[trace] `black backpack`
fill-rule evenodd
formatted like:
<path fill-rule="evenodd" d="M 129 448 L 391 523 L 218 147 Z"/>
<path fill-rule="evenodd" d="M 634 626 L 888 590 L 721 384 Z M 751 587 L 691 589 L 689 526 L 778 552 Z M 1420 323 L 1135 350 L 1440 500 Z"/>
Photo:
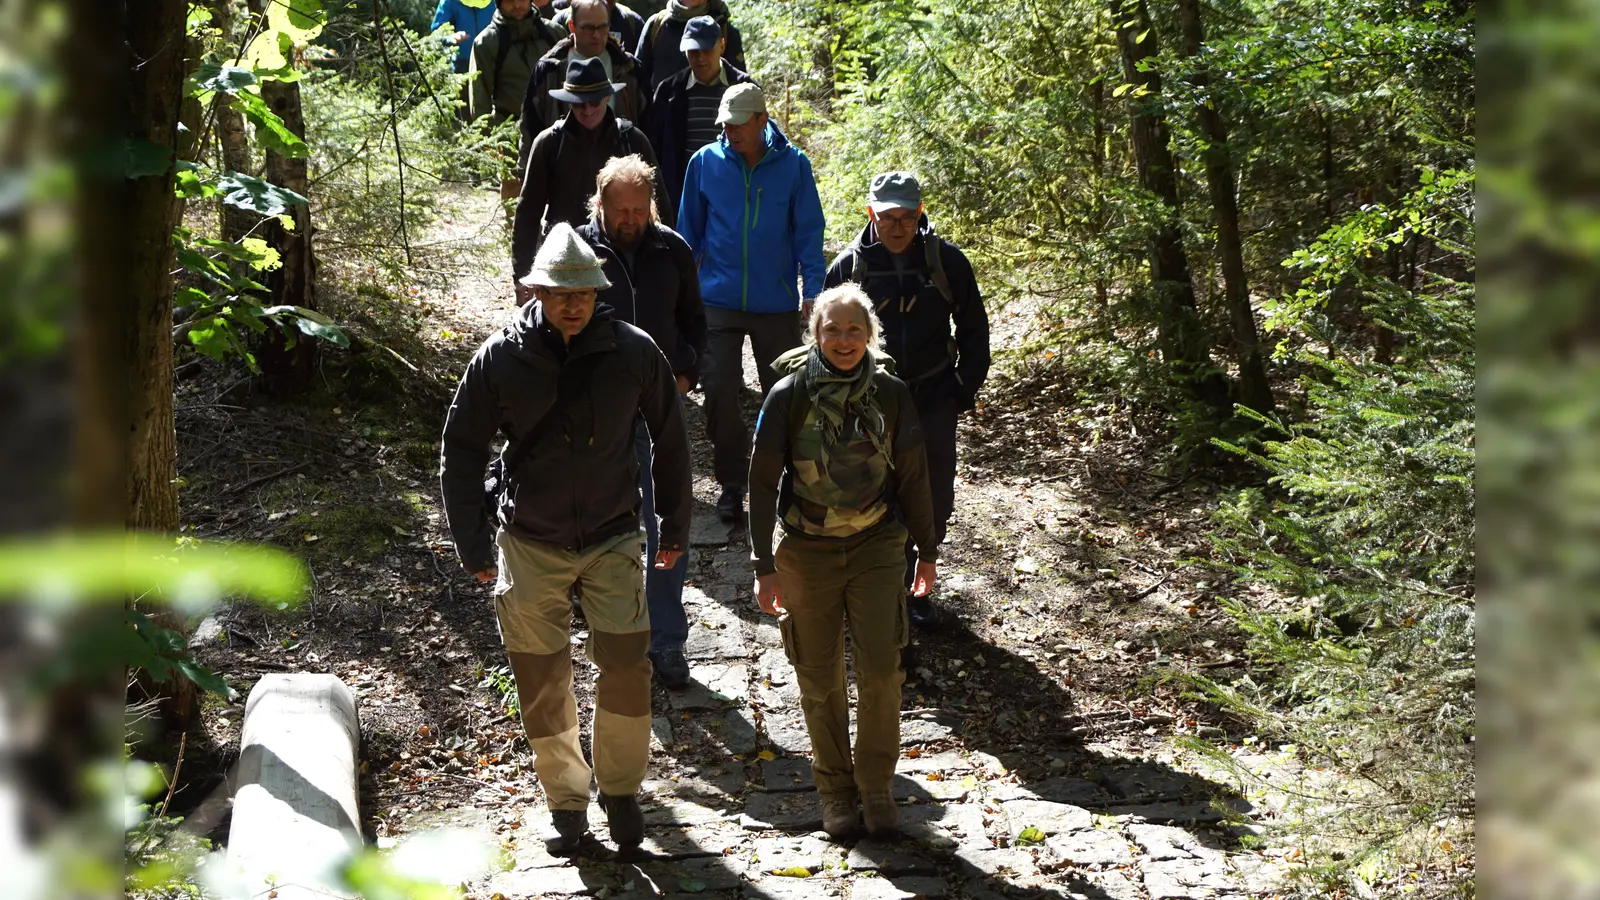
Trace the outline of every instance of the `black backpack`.
<path fill-rule="evenodd" d="M 949 307 L 951 314 L 959 318 L 961 309 L 955 296 L 942 262 L 942 239 L 930 228 L 923 240 L 925 258 L 921 275 L 935 285 Z M 953 336 L 947 345 L 947 355 L 944 361 L 914 378 L 905 379 L 908 385 L 916 385 L 935 377 L 953 365 L 958 351 Z M 849 279 L 865 287 L 869 269 L 866 259 L 859 246 L 851 246 L 851 266 Z"/>
<path fill-rule="evenodd" d="M 496 64 L 493 72 L 489 95 L 491 108 L 498 96 L 498 88 L 501 74 L 505 63 L 513 46 L 519 44 L 538 43 L 537 37 L 516 41 L 497 41 Z M 541 18 L 535 25 L 541 31 L 548 44 L 540 54 L 541 57 L 563 38 L 554 30 L 554 26 Z M 512 114 L 520 116 L 520 108 Z M 538 13 L 536 9 L 531 15 L 537 17 Z"/>

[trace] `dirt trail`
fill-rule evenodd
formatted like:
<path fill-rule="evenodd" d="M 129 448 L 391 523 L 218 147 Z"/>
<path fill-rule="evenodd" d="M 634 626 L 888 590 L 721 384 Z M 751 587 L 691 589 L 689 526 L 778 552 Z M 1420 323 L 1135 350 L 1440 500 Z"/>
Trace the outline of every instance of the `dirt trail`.
<path fill-rule="evenodd" d="M 647 857 L 624 861 L 602 854 L 562 860 L 545 852 L 549 822 L 515 715 L 487 590 L 459 572 L 438 505 L 433 445 L 450 388 L 473 348 L 510 316 L 509 272 L 477 269 L 415 295 L 423 344 L 412 384 L 362 389 L 359 366 L 334 373 L 322 403 L 207 408 L 209 384 L 180 395 L 184 475 L 193 480 L 184 513 L 201 534 L 271 540 L 307 554 L 318 582 L 311 606 L 284 614 L 238 606 L 212 619 L 198 637 L 201 657 L 242 690 L 267 670 L 334 671 L 358 691 L 363 722 L 363 814 L 368 837 L 384 844 L 431 824 L 451 823 L 480 832 L 509 851 L 515 866 L 472 887 L 472 897 L 703 895 L 876 900 L 914 896 L 1109 898 L 1241 897 L 1266 889 L 1286 850 L 1243 851 L 1212 800 L 1246 811 L 1264 798 L 1237 796 L 1204 769 L 1165 750 L 1174 735 L 1224 732 L 1168 689 L 1140 685 L 1169 666 L 1228 665 L 1230 642 L 1203 583 L 1179 564 L 1200 549 L 1209 488 L 1144 473 L 1133 448 L 1098 442 L 1096 430 L 1117 412 L 1069 410 L 1044 380 L 992 381 L 983 407 L 965 421 L 955 517 L 940 567 L 943 626 L 918 640 L 918 662 L 905 687 L 902 757 L 894 787 L 903 804 L 904 840 L 843 846 L 822 842 L 797 692 L 773 622 L 752 603 L 746 549 L 701 526 L 686 589 L 694 686 L 680 693 L 656 689 L 650 780 L 646 783 Z M 457 192 L 436 241 L 503 240 L 490 193 Z M 226 770 L 242 706 L 207 707 L 208 742 L 195 775 Z M 698 393 L 689 396 L 698 520 L 710 524 L 715 490 Z M 591 715 L 582 623 L 572 639 L 585 716 Z M 996 350 L 1022 332 L 1027 315 L 996 315 Z M 300 463 L 301 470 L 255 485 L 250 480 Z M 1264 768 L 1277 763 L 1240 748 L 1241 759 Z M 207 786 L 197 782 L 188 795 L 193 809 Z M 606 838 L 602 814 L 591 809 L 596 834 Z"/>

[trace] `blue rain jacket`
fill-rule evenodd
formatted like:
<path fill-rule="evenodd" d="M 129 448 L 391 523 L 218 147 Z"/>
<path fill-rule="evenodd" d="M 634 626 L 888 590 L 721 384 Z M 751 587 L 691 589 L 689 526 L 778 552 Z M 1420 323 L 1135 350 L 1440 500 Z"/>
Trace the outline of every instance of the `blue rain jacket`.
<path fill-rule="evenodd" d="M 797 311 L 803 298 L 812 299 L 822 290 L 826 268 L 823 255 L 824 217 L 811 165 L 803 151 L 793 145 L 770 120 L 766 128 L 767 154 L 751 169 L 724 136 L 697 151 L 688 162 L 676 227 L 694 251 L 699 267 L 704 305 L 760 313 Z"/>

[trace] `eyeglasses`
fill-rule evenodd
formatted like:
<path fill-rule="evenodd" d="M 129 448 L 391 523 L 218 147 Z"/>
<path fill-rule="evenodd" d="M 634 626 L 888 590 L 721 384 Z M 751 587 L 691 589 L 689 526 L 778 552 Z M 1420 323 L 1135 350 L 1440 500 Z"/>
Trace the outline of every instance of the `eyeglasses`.
<path fill-rule="evenodd" d="M 874 219 L 878 227 L 893 230 L 906 230 L 916 227 L 920 214 L 916 212 L 905 212 L 889 213 L 874 213 Z"/>
<path fill-rule="evenodd" d="M 556 289 L 546 288 L 547 302 L 564 305 L 574 303 L 581 303 L 597 297 L 597 289 Z"/>
<path fill-rule="evenodd" d="M 596 99 L 572 104 L 575 108 L 579 108 L 587 110 L 592 110 L 607 104 L 610 98 L 608 96 Z"/>
<path fill-rule="evenodd" d="M 586 32 L 592 35 L 609 31 L 609 23 L 597 23 L 595 24 L 579 24 L 575 26 L 576 30 Z"/>

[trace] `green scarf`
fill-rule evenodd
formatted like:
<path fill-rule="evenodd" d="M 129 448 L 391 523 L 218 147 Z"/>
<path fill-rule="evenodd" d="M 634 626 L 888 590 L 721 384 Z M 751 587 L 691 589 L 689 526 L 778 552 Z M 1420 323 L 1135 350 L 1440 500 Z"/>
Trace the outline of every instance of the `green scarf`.
<path fill-rule="evenodd" d="M 840 372 L 827 363 L 820 348 L 814 345 L 797 347 L 781 355 L 773 364 L 775 370 L 785 373 L 801 371 L 800 380 L 814 409 L 822 439 L 823 465 L 827 464 L 828 450 L 841 441 L 845 419 L 852 413 L 856 415 L 866 436 L 876 451 L 889 458 L 885 418 L 876 400 L 876 373 L 889 370 L 889 359 L 868 348 L 861 363 L 852 372 Z"/>
<path fill-rule="evenodd" d="M 696 7 L 686 7 L 676 0 L 669 0 L 668 5 L 669 17 L 675 21 L 687 22 L 691 18 L 709 14 L 709 3 Z"/>

